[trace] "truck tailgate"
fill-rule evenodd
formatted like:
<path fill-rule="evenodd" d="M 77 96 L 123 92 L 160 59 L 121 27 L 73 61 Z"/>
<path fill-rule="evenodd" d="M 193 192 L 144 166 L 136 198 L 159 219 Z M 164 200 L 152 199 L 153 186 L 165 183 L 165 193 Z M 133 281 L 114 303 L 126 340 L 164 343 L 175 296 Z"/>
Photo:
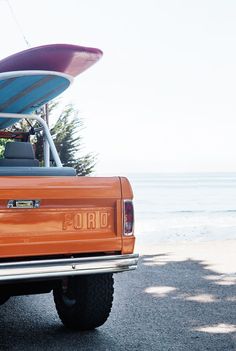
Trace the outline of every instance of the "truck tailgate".
<path fill-rule="evenodd" d="M 118 177 L 103 178 L 83 177 L 1 177 L 0 188 L 0 258 L 6 257 L 33 256 L 64 254 L 69 255 L 74 253 L 105 252 L 121 251 L 122 243 L 122 200 L 121 183 Z M 36 202 L 39 206 L 31 209 L 31 204 Z"/>

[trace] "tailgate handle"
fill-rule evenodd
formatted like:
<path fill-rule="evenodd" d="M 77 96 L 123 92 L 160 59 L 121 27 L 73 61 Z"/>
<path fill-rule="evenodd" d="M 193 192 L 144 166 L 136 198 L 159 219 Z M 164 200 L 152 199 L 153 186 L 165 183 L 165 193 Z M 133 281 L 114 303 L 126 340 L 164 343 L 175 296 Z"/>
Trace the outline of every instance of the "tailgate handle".
<path fill-rule="evenodd" d="M 26 209 L 39 208 L 40 206 L 40 200 L 9 200 L 7 206 L 7 208 L 13 208 Z"/>

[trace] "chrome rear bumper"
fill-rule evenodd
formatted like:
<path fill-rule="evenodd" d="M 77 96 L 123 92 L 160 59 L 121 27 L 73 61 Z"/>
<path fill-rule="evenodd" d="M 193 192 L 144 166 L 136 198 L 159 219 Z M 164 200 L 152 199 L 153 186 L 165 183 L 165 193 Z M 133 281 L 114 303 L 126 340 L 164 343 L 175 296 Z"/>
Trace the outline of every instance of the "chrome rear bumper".
<path fill-rule="evenodd" d="M 4 263 L 0 263 L 0 282 L 7 282 L 21 280 L 25 280 L 43 278 L 47 279 L 51 277 L 60 277 L 72 275 L 79 275 L 122 272 L 136 269 L 139 255 L 137 254 L 132 254 L 128 255 L 100 256 L 95 257 L 79 258 L 55 259 L 31 261 Z"/>

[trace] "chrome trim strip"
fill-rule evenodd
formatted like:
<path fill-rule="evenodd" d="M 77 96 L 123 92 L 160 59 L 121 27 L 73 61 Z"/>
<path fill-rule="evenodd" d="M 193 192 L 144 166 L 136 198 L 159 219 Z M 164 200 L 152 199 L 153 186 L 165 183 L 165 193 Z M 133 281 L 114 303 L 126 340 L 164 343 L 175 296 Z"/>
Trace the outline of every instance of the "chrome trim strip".
<path fill-rule="evenodd" d="M 114 273 L 128 271 L 136 269 L 139 255 L 137 254 L 129 254 L 125 255 L 103 256 L 80 258 L 56 259 L 48 260 L 26 261 L 20 262 L 0 263 L 0 282 L 7 282 L 19 280 L 23 280 L 56 277 L 61 277 L 71 275 L 80 275 L 106 273 Z"/>

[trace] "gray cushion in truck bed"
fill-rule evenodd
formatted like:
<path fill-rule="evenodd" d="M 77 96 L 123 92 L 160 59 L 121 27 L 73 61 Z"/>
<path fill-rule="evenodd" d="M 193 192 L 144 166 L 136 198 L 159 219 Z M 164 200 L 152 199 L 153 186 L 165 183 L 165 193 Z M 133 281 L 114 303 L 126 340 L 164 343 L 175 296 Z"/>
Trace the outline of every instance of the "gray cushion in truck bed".
<path fill-rule="evenodd" d="M 5 146 L 4 157 L 3 159 L 0 159 L 0 166 L 3 167 L 39 167 L 39 162 L 35 157 L 33 147 L 29 142 L 7 142 Z"/>
<path fill-rule="evenodd" d="M 0 167 L 0 176 L 75 176 L 76 172 L 74 168 L 66 167 Z"/>

